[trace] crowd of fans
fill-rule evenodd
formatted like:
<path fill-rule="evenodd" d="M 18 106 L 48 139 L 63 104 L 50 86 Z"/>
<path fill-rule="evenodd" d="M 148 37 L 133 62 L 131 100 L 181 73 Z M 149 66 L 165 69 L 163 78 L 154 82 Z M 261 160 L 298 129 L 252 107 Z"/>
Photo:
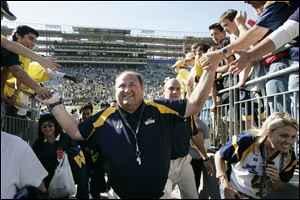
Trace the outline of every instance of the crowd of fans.
<path fill-rule="evenodd" d="M 66 74 L 70 74 L 78 79 L 76 84 L 71 81 L 57 78 L 52 80 L 45 83 L 45 87 L 52 88 L 59 91 L 62 95 L 63 99 L 71 105 L 79 105 L 87 102 L 91 102 L 96 105 L 106 104 L 107 105 L 114 100 L 114 86 L 116 75 L 125 70 L 129 70 L 130 69 L 139 72 L 142 76 L 145 86 L 145 98 L 150 99 L 162 97 L 162 91 L 165 77 L 175 77 L 175 71 L 167 63 L 163 66 L 154 65 L 154 64 L 152 65 L 142 66 L 132 67 L 134 68 L 119 66 L 121 67 L 101 67 L 100 65 L 96 67 L 94 66 L 84 65 L 83 67 L 69 68 L 64 68 L 63 70 Z"/>
<path fill-rule="evenodd" d="M 17 27 L 13 43 L 1 35 L 1 71 L 1 120 L 1 130 L 4 124 L 4 116 L 22 117 L 27 111 L 22 110 L 29 103 L 25 93 L 37 93 L 37 100 L 47 105 L 49 113 L 41 115 L 37 129 L 39 137 L 34 146 L 34 153 L 28 145 L 14 136 L 1 131 L 1 198 L 13 198 L 20 189 L 28 185 L 32 186 L 44 194 L 48 188 L 59 162 L 58 154 L 63 149 L 71 158 L 72 172 L 78 187 L 77 198 L 89 198 L 88 176 L 92 177 L 99 167 L 85 166 L 84 156 L 90 159 L 95 164 L 100 154 L 108 162 L 100 165 L 106 169 L 111 188 L 104 182 L 104 191 L 110 190 L 113 198 L 166 198 L 175 185 L 177 177 L 172 180 L 168 171 L 184 175 L 191 168 L 188 152 L 185 156 L 187 162 L 183 166 L 180 162 L 170 166 L 170 154 L 188 147 L 193 140 L 191 135 L 201 134 L 202 128 L 194 123 L 210 92 L 212 96 L 212 103 L 210 110 L 211 130 L 221 142 L 215 155 L 216 176 L 219 180 L 221 198 L 263 198 L 270 197 L 274 190 L 283 190 L 292 178 L 297 164 L 296 154 L 293 150 L 299 128 L 298 123 L 293 117 L 298 116 L 299 103 L 295 98 L 299 92 L 299 41 L 292 47 L 262 60 L 258 63 L 247 62 L 248 58 L 252 61 L 276 49 L 299 35 L 299 6 L 292 2 L 244 1 L 254 8 L 258 18 L 256 22 L 248 21 L 246 13 L 236 11 L 232 9 L 226 10 L 220 17 L 219 22 L 208 27 L 215 45 L 210 47 L 202 42 L 194 44 L 183 60 L 179 60 L 173 65 L 153 65 L 130 67 L 91 66 L 87 64 L 80 67 L 66 67 L 60 72 L 56 72 L 60 66 L 52 61 L 36 56 L 30 51 L 36 44 L 39 35 L 37 31 L 27 26 Z M 254 99 L 258 101 L 242 105 L 237 110 L 237 117 L 245 118 L 244 122 L 258 129 L 226 137 L 227 130 L 222 125 L 228 112 L 219 113 L 216 109 L 229 102 L 233 97 L 221 91 L 235 84 L 239 89 L 236 101 Z M 264 86 L 245 87 L 245 81 L 256 79 L 264 75 L 275 75 L 279 76 L 267 78 Z M 84 117 L 80 118 L 75 109 L 70 116 L 62 104 L 61 96 L 66 104 L 75 105 L 84 105 L 80 111 Z M 6 1 L 1 1 L 1 15 L 14 21 L 15 17 L 9 10 Z M 203 159 L 200 167 L 205 166 L 211 175 L 215 172 L 202 162 L 210 162 L 210 158 L 197 147 Z M 94 115 L 93 115 L 93 105 L 111 105 Z M 197 182 L 192 179 L 190 188 L 196 197 L 202 197 L 193 189 Z M 45 70 L 43 66 L 31 63 L 30 58 L 35 60 L 54 70 Z M 279 74 L 279 72 L 293 66 L 298 69 L 290 72 Z M 238 75 L 238 81 L 232 82 L 232 76 L 225 76 L 229 72 Z M 263 103 L 259 101 L 263 92 L 270 97 Z M 169 101 L 161 98 L 164 92 L 169 92 Z M 180 134 L 170 134 L 178 131 L 186 137 L 184 145 Z M 214 188 L 207 179 L 203 184 Z M 268 51 L 257 51 L 264 45 Z M 265 103 L 268 107 L 265 114 L 264 107 L 259 106 Z M 144 104 L 144 100 L 157 99 Z M 177 137 L 179 146 L 173 145 Z M 263 75 L 255 69 L 264 70 Z M 183 98 L 179 101 L 172 99 L 177 94 L 176 99 Z M 97 199 L 101 190 L 96 190 Z M 185 91 L 182 97 L 178 91 Z M 282 94 L 290 90 L 294 93 Z M 132 158 L 132 148 L 136 157 Z M 287 38 L 281 33 L 290 34 Z M 231 41 L 225 36 L 232 36 Z M 91 167 L 87 172 L 84 167 Z M 168 150 L 172 145 L 172 153 Z M 86 150 L 84 155 L 80 149 Z M 16 51 L 11 45 L 20 50 Z M 173 83 L 166 86 L 164 83 Z M 69 194 L 60 197 L 66 198 Z M 234 126 L 239 126 L 237 121 Z M 157 161 L 155 166 L 152 161 Z M 150 118 L 144 119 L 146 115 Z"/>

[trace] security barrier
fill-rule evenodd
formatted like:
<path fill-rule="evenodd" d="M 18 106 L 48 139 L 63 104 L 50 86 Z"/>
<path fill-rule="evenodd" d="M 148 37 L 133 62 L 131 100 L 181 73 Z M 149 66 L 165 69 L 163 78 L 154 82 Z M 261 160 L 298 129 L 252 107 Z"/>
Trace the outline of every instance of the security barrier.
<path fill-rule="evenodd" d="M 26 118 L 22 118 L 9 116 L 4 116 L 4 124 L 3 131 L 7 132 L 8 133 L 16 135 L 20 137 L 32 146 L 34 142 L 38 137 L 38 121 L 40 113 L 39 112 L 39 105 L 35 99 L 31 99 L 31 106 L 30 106 L 19 104 L 18 105 L 23 107 L 29 109 L 30 113 L 30 117 Z"/>
<path fill-rule="evenodd" d="M 225 104 L 221 104 L 217 106 L 215 111 L 211 113 L 209 103 L 207 103 L 201 112 L 200 119 L 207 123 L 210 128 L 210 144 L 212 149 L 218 148 L 226 143 L 234 135 L 244 132 L 253 128 L 260 128 L 264 120 L 272 113 L 277 111 L 282 112 L 286 112 L 288 113 L 299 122 L 299 88 L 267 96 L 264 89 L 261 90 L 262 94 L 258 95 L 257 91 L 250 91 L 252 97 L 240 101 L 240 96 L 244 91 L 236 87 L 238 77 L 228 73 L 226 75 L 230 77 L 230 87 L 218 92 L 220 93 L 229 92 L 229 103 Z M 299 74 L 299 63 L 297 66 L 293 65 L 281 70 L 268 75 L 261 76 L 252 80 L 250 80 L 245 83 L 245 87 L 258 83 L 261 81 L 265 81 L 273 79 L 277 77 L 287 75 L 293 73 Z M 295 142 L 294 149 L 297 155 L 299 154 L 299 133 Z M 275 105 L 280 101 L 284 102 L 282 108 L 278 108 L 277 106 L 273 106 L 274 110 L 270 109 L 270 104 Z M 268 57 L 278 52 L 276 51 L 263 57 L 264 58 Z M 285 45 L 281 50 L 292 47 L 290 45 Z M 256 64 L 263 59 L 260 59 L 255 62 Z M 261 67 L 259 64 L 255 67 Z M 211 102 L 211 99 L 207 100 Z"/>

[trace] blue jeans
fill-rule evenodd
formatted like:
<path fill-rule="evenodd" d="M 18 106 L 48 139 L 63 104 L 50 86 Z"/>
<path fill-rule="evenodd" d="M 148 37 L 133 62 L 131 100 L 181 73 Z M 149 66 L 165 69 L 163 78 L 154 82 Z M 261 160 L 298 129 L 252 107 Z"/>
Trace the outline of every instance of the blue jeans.
<path fill-rule="evenodd" d="M 276 94 L 288 91 L 288 86 L 289 74 L 285 74 L 287 75 L 282 75 L 271 79 L 266 82 L 266 94 L 269 95 L 276 95 Z M 275 104 L 273 96 L 268 98 L 268 102 L 270 110 L 271 113 L 276 112 L 287 112 L 291 114 L 290 107 L 291 102 L 290 98 L 287 98 L 283 99 L 283 95 L 279 95 L 276 99 L 276 104 Z M 280 61 L 273 63 L 266 67 L 266 74 L 269 75 L 274 74 L 274 73 L 286 68 L 289 66 L 288 59 L 281 59 Z M 286 107 L 284 109 L 284 100 L 285 102 Z"/>
<path fill-rule="evenodd" d="M 288 89 L 289 91 L 298 90 L 298 93 L 296 93 L 296 96 L 299 100 L 299 71 L 293 71 L 289 76 Z M 294 93 L 289 94 L 289 95 L 291 102 L 291 108 L 292 116 L 295 117 L 300 115 L 294 112 L 299 112 L 299 101 L 296 101 L 294 95 Z M 298 66 L 299 69 L 299 61 L 295 61 L 289 60 L 289 65 L 290 67 L 294 66 Z"/>

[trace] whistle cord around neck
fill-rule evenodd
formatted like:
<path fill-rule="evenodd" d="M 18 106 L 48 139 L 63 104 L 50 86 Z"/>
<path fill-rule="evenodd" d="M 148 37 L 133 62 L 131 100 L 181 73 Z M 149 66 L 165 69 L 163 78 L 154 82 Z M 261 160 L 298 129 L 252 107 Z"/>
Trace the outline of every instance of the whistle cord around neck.
<path fill-rule="evenodd" d="M 125 124 L 130 130 L 133 133 L 135 141 L 136 147 L 136 156 L 137 156 L 136 160 L 139 166 L 142 162 L 141 158 L 141 154 L 140 149 L 138 143 L 137 135 L 139 131 L 141 122 L 142 115 L 145 107 L 145 103 L 144 105 L 143 103 L 141 112 L 140 114 L 138 123 L 135 131 L 134 131 L 129 123 L 126 119 L 124 115 L 120 109 L 118 109 L 118 111 L 120 115 L 122 120 Z"/>

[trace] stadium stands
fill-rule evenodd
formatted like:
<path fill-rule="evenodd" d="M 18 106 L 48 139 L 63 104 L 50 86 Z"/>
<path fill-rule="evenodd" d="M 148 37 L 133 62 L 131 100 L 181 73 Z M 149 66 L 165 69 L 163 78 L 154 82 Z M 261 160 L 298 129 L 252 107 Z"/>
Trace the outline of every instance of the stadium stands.
<path fill-rule="evenodd" d="M 107 104 L 113 100 L 113 87 L 116 74 L 127 69 L 131 69 L 141 73 L 145 82 L 146 98 L 160 97 L 162 94 L 162 88 L 163 82 L 166 77 L 175 77 L 175 72 L 171 67 L 177 59 L 183 58 L 186 50 L 189 49 L 192 43 L 202 41 L 213 43 L 208 34 L 200 37 L 201 33 L 191 33 L 160 31 L 117 29 L 53 25 L 37 24 L 25 24 L 38 30 L 40 35 L 38 39 L 39 41 L 35 50 L 43 55 L 50 55 L 57 58 L 57 62 L 63 66 L 63 72 L 74 75 L 80 80 L 77 85 L 65 80 L 56 80 L 46 83 L 46 87 L 52 87 L 59 90 L 63 94 L 65 101 L 71 104 L 79 105 L 85 102 L 103 103 Z M 13 22 L 3 22 L 1 26 L 1 33 L 7 36 L 11 35 L 13 28 L 21 24 Z"/>

